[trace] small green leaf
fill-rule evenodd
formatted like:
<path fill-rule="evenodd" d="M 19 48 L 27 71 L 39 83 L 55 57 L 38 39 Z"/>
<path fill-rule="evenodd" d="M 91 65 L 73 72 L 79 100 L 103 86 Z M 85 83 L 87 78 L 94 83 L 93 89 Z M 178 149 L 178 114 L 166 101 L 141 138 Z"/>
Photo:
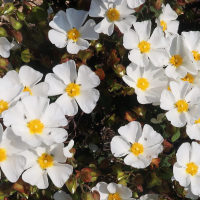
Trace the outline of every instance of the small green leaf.
<path fill-rule="evenodd" d="M 24 50 L 21 54 L 21 59 L 25 62 L 27 63 L 31 61 L 30 60 L 32 56 L 30 53 L 29 49 Z"/>
<path fill-rule="evenodd" d="M 181 136 L 179 135 L 181 135 L 179 130 L 172 136 L 171 141 L 174 142 Z"/>

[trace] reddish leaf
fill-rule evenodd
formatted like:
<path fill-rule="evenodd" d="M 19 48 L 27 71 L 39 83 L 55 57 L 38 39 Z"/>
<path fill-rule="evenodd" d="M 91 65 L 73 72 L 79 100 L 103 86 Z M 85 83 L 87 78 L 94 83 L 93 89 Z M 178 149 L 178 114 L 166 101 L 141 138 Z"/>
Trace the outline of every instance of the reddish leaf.
<path fill-rule="evenodd" d="M 24 193 L 28 195 L 29 195 L 30 189 L 30 184 L 29 184 L 25 182 L 20 178 L 19 178 L 17 182 L 12 186 L 12 188 L 22 193 Z"/>
<path fill-rule="evenodd" d="M 133 9 L 137 12 L 139 12 L 142 8 L 144 5 L 145 4 L 143 4 L 138 7 Z"/>
<path fill-rule="evenodd" d="M 105 78 L 105 74 L 103 70 L 99 68 L 97 68 L 97 70 L 95 72 L 96 75 L 99 76 L 100 80 L 103 80 Z"/>
<path fill-rule="evenodd" d="M 159 168 L 160 158 L 153 158 L 151 162 L 151 164 L 156 166 L 158 169 L 158 166 Z"/>
<path fill-rule="evenodd" d="M 137 114 L 130 111 L 126 111 L 128 112 L 125 112 L 125 119 L 129 121 L 129 122 L 137 120 L 138 117 Z"/>
<path fill-rule="evenodd" d="M 165 0 L 156 0 L 155 3 L 155 7 L 158 11 L 160 9 L 164 1 Z"/>
<path fill-rule="evenodd" d="M 110 55 L 108 59 L 108 65 L 113 66 L 120 61 L 120 57 L 119 59 L 116 54 L 116 50 L 114 49 L 113 48 L 110 52 Z"/>
<path fill-rule="evenodd" d="M 170 148 L 173 148 L 173 145 L 171 144 L 166 140 L 163 141 L 164 152 L 168 152 L 172 149 Z"/>

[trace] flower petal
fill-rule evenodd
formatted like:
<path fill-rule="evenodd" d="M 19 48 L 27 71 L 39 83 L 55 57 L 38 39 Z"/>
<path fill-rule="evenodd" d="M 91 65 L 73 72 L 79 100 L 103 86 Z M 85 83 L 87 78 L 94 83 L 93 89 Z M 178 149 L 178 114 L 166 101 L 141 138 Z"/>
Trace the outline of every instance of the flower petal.
<path fill-rule="evenodd" d="M 25 164 L 26 164 L 26 160 L 23 156 L 17 155 L 13 155 L 15 156 L 8 156 L 6 160 L 2 162 L 1 163 L 1 168 L 3 172 L 9 181 L 14 183 L 15 182 L 18 180 L 21 174 L 24 170 Z"/>
<path fill-rule="evenodd" d="M 95 26 L 94 30 L 98 33 L 103 33 L 108 35 L 109 36 L 113 33 L 114 27 L 114 23 L 107 20 L 109 19 L 105 18 Z M 96 0 L 98 1 L 100 0 Z"/>
<path fill-rule="evenodd" d="M 8 58 L 10 55 L 11 44 L 10 43 L 7 39 L 8 38 L 2 37 L 0 37 L 0 55 L 5 58 Z"/>
<path fill-rule="evenodd" d="M 71 165 L 65 164 L 61 164 L 55 163 L 54 166 L 47 168 L 47 172 L 55 186 L 59 188 L 61 188 L 64 184 L 69 178 L 69 177 L 73 172 L 73 167 Z"/>
<path fill-rule="evenodd" d="M 69 42 L 67 46 L 67 51 L 72 54 L 76 54 L 80 51 L 78 50 L 84 50 L 88 49 L 88 48 L 90 45 L 88 41 L 83 39 L 79 37 L 77 41 L 75 42 L 74 42 L 71 40 L 69 40 Z"/>
<path fill-rule="evenodd" d="M 71 196 L 70 195 L 65 193 L 64 191 L 60 190 L 56 192 L 53 197 L 55 200 L 72 200 Z"/>
<path fill-rule="evenodd" d="M 33 96 L 37 96 L 40 97 L 38 96 L 48 97 L 49 85 L 49 84 L 45 82 L 42 82 L 38 84 L 33 86 L 34 87 L 30 88 Z"/>
<path fill-rule="evenodd" d="M 47 176 L 47 172 L 46 170 L 42 170 L 38 164 L 34 166 L 24 172 L 22 176 L 22 179 L 26 182 L 34 186 L 35 185 L 40 189 L 46 189 L 49 185 Z"/>
<path fill-rule="evenodd" d="M 137 48 L 137 47 L 139 43 L 139 39 L 137 33 L 133 30 L 131 29 L 125 33 L 123 37 L 123 46 L 127 49 L 133 49 Z"/>
<path fill-rule="evenodd" d="M 130 145 L 123 137 L 119 136 L 114 136 L 111 141 L 110 146 L 111 144 L 111 150 L 112 154 L 116 157 L 122 157 L 130 153 L 129 152 L 129 151 L 131 147 Z M 120 145 L 120 149 L 119 147 Z"/>
<path fill-rule="evenodd" d="M 75 96 L 75 98 L 80 107 L 84 112 L 88 114 L 89 113 L 91 113 L 96 106 L 97 102 L 99 99 L 100 94 L 98 90 L 94 89 L 87 89 L 89 90 L 82 91 L 81 89 L 80 94 L 81 95 Z"/>
<path fill-rule="evenodd" d="M 90 7 L 89 14 L 89 16 L 94 17 L 104 17 L 104 16 L 108 9 L 107 6 L 108 8 L 108 4 L 103 2 L 103 1 L 96 0 L 92 0 Z"/>
<path fill-rule="evenodd" d="M 76 82 L 76 84 L 80 84 L 81 86 L 81 90 L 86 90 L 91 89 L 98 86 L 100 84 L 100 80 L 98 76 L 88 67 L 85 65 L 81 65 L 79 68 L 78 72 L 78 76 Z"/>

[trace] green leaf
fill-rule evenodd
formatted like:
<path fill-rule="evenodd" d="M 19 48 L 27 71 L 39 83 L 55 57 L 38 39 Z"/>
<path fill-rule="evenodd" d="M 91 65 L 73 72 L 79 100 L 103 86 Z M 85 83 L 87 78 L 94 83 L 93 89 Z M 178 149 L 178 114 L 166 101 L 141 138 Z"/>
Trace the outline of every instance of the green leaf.
<path fill-rule="evenodd" d="M 25 62 L 27 63 L 31 61 L 30 60 L 32 56 L 30 53 L 29 49 L 24 50 L 21 54 L 21 59 Z"/>
<path fill-rule="evenodd" d="M 175 142 L 180 136 L 181 134 L 179 129 L 172 137 L 171 140 L 173 142 Z"/>
<path fill-rule="evenodd" d="M 42 8 L 38 6 L 34 6 L 36 7 L 33 7 L 32 12 L 35 18 L 39 21 L 41 21 L 47 19 L 48 15 L 47 11 L 46 11 Z"/>
<path fill-rule="evenodd" d="M 149 183 L 148 184 L 147 188 L 151 188 L 157 185 L 158 186 L 160 186 L 162 183 L 162 179 L 158 177 L 157 176 L 155 173 L 151 173 L 151 179 Z"/>
<path fill-rule="evenodd" d="M 12 17 L 10 15 L 9 20 L 12 26 L 15 30 L 18 30 L 22 28 L 22 24 L 16 20 Z"/>

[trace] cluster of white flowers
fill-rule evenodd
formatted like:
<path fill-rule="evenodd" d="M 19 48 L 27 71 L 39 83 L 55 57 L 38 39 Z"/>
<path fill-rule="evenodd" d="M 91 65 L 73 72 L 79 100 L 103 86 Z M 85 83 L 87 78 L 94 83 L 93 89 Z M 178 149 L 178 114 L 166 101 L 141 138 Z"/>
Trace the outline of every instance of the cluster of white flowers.
<path fill-rule="evenodd" d="M 93 88 L 98 86 L 100 82 L 99 77 L 88 67 L 84 65 L 80 65 L 77 75 L 76 63 L 72 60 L 52 68 L 54 72 L 46 75 L 45 82 L 40 82 L 44 75 L 28 66 L 22 66 L 18 73 L 13 70 L 8 72 L 4 77 L 0 79 L 0 117 L 3 118 L 3 124 L 8 128 L 3 132 L 2 126 L 0 126 L 0 167 L 9 181 L 16 182 L 21 175 L 23 180 L 31 185 L 35 185 L 40 189 L 46 189 L 49 185 L 47 175 L 48 174 L 55 186 L 61 188 L 73 172 L 73 167 L 64 162 L 73 155 L 69 151 L 74 145 L 73 139 L 69 142 L 68 146 L 64 147 L 64 143 L 68 137 L 68 133 L 64 128 L 68 123 L 65 115 L 74 116 L 78 111 L 78 104 L 85 113 L 90 113 L 94 108 L 99 98 L 99 91 Z M 58 95 L 62 94 L 55 103 L 50 103 L 48 96 Z M 87 75 L 87 81 L 85 78 Z"/>
<path fill-rule="evenodd" d="M 136 18 L 133 14 L 135 8 L 146 2 L 142 0 L 92 0 L 89 12 L 68 8 L 65 12 L 60 10 L 49 24 L 52 29 L 48 32 L 49 40 L 59 48 L 66 48 L 69 53 L 76 54 L 81 50 L 86 50 L 90 45 L 89 40 L 97 40 L 100 32 L 111 36 L 116 25 L 123 34 L 123 46 L 130 51 L 128 57 L 131 62 L 126 69 L 126 74 L 122 78 L 127 85 L 134 88 L 139 104 L 156 104 L 166 111 L 165 115 L 174 127 L 182 127 L 186 125 L 186 132 L 191 139 L 200 140 L 200 32 L 194 31 L 178 33 L 179 22 L 176 20 L 178 16 L 168 4 L 162 7 L 162 13 L 156 21 L 157 25 L 151 35 L 151 21 L 136 22 Z M 100 95 L 98 90 L 94 89 L 100 84 L 100 79 L 89 67 L 82 65 L 77 69 L 76 64 L 72 59 L 65 63 L 57 65 L 53 68 L 53 72 L 46 75 L 44 82 L 40 82 L 44 75 L 28 66 L 22 66 L 19 71 L 9 71 L 0 81 L 0 116 L 3 120 L 3 124 L 8 128 L 4 131 L 0 125 L 0 167 L 9 181 L 16 182 L 21 175 L 24 181 L 41 189 L 45 189 L 49 186 L 47 173 L 56 187 L 61 188 L 73 172 L 73 167 L 65 163 L 67 158 L 73 156 L 69 151 L 72 147 L 74 142 L 70 141 L 68 146 L 64 147 L 63 142 L 67 140 L 68 134 L 64 128 L 68 123 L 65 115 L 72 116 L 76 115 L 78 111 L 78 104 L 84 113 L 91 113 L 95 107 Z M 163 150 L 163 137 L 150 126 L 145 124 L 142 131 L 141 123 L 135 121 L 119 128 L 119 136 L 112 137 L 111 146 L 111 152 L 116 157 L 124 157 L 124 163 L 135 168 L 145 168 L 150 165 L 152 159 L 157 157 Z M 188 192 L 188 197 L 196 199 L 200 194 L 200 158 L 198 154 L 199 144 L 193 141 L 192 145 L 185 143 L 177 150 L 177 161 L 173 167 L 174 177 Z M 101 200 L 131 200 L 132 194 L 131 190 L 121 184 L 99 182 L 91 191 L 99 191 Z M 0 56 L 8 58 L 12 47 L 9 41 L 4 37 L 0 37 Z M 54 196 L 55 199 L 72 199 L 69 195 L 62 191 L 58 191 Z M 93 17 L 99 17 L 104 18 L 97 25 L 92 18 L 85 22 L 88 16 Z M 158 195 L 145 195 L 140 198 L 141 200 L 150 199 L 158 199 Z M 60 95 L 55 102 L 50 104 L 48 96 L 54 96 Z"/>

